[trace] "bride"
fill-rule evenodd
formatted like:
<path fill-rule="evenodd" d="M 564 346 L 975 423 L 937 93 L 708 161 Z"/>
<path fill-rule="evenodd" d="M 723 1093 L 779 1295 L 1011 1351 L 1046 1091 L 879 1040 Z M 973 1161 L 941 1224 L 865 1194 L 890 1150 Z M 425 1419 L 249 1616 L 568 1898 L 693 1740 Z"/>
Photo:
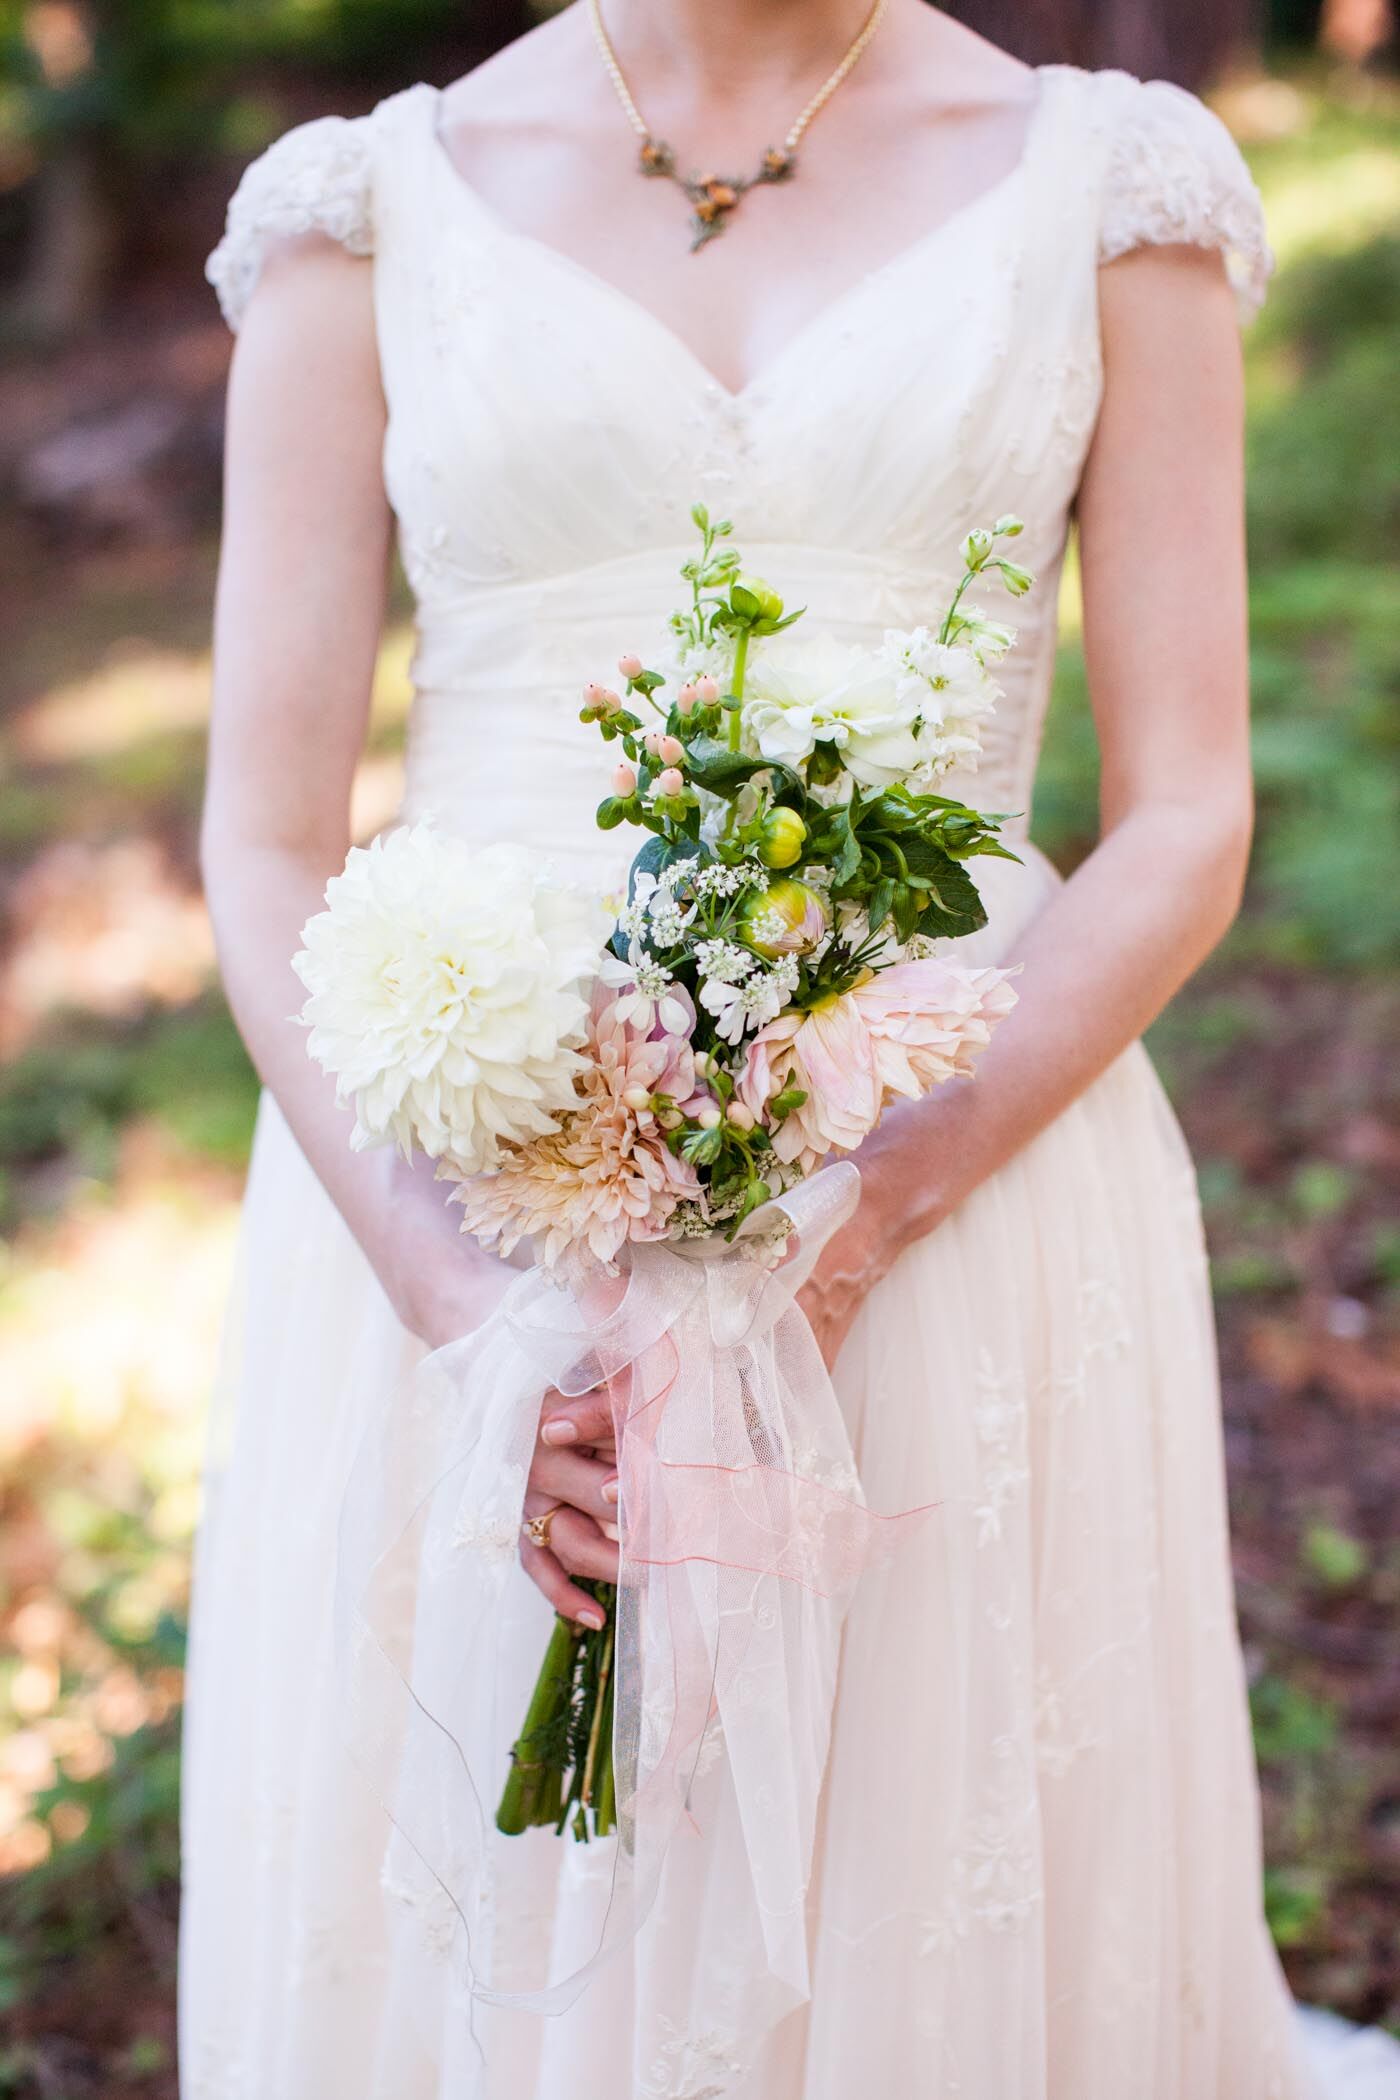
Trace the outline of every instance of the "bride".
<path fill-rule="evenodd" d="M 1223 933 L 1239 896 L 1249 838 L 1238 308 L 1258 305 L 1270 264 L 1254 188 L 1217 120 L 1176 88 L 1018 63 L 918 0 L 580 1 L 463 80 L 293 130 L 246 174 L 209 272 L 240 339 L 233 369 L 205 867 L 230 999 L 265 1082 L 196 1575 L 187 1748 L 182 2043 L 185 2100 L 916 2100 L 1292 2100 L 1310 2089 L 1261 1910 L 1256 1794 L 1230 1584 L 1208 1279 L 1189 1160 L 1137 1037 Z M 436 810 L 471 837 L 525 840 L 600 887 L 617 878 L 615 839 L 595 830 L 596 748 L 577 725 L 577 685 L 661 634 L 697 498 L 730 515 L 747 557 L 820 624 L 857 641 L 929 616 L 970 526 L 1015 510 L 1036 579 L 978 776 L 953 788 L 1017 817 L 1019 863 L 994 862 L 974 959 L 1019 963 L 1019 1002 L 978 1075 L 889 1120 L 861 1154 L 862 1200 L 804 1292 L 874 1507 L 939 1506 L 902 1558 L 866 1579 L 848 1619 L 808 1907 L 811 1996 L 770 2024 L 742 1960 L 700 1962 L 736 1897 L 706 1847 L 705 1780 L 639 1937 L 553 2020 L 509 2001 L 585 1960 L 608 1899 L 611 1845 L 500 1839 L 490 1902 L 500 2003 L 460 2003 L 441 1955 L 453 1932 L 361 1776 L 337 1693 L 333 1606 L 341 1502 L 366 1423 L 406 1399 L 420 1358 L 487 1320 L 511 1274 L 462 1238 L 431 1176 L 347 1144 L 348 1120 L 307 1058 L 289 957 L 346 851 L 394 535 L 418 606 L 405 814 Z M 614 1572 L 619 1522 L 604 1395 L 545 1406 L 524 1509 L 550 1518 L 546 1547 L 525 1540 L 501 1636 L 524 1701 L 551 1611 L 593 1608 L 572 1581 Z M 1025 840 L 1069 517 L 1079 526 L 1086 646 L 1102 759 L 1102 842 L 1065 885 Z"/>

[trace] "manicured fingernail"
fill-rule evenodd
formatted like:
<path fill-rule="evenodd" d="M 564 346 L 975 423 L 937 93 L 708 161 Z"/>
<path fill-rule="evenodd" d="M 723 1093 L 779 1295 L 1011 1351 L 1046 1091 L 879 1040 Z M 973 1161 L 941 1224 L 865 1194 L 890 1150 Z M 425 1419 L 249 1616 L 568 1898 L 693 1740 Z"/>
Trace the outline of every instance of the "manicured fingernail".
<path fill-rule="evenodd" d="M 578 1623 L 592 1630 L 601 1630 L 604 1622 L 601 1614 L 591 1611 L 583 1611 L 578 1616 Z"/>
<path fill-rule="evenodd" d="M 600 1526 L 603 1535 L 615 1542 L 620 1541 L 620 1531 L 618 1526 L 604 1522 Z"/>
<path fill-rule="evenodd" d="M 604 1501 L 615 1505 L 620 1500 L 620 1483 L 615 1479 L 604 1484 L 601 1490 L 601 1496 Z"/>
<path fill-rule="evenodd" d="M 572 1422 L 565 1419 L 553 1421 L 546 1424 L 541 1431 L 541 1440 L 546 1444 L 555 1446 L 577 1441 L 578 1429 Z"/>

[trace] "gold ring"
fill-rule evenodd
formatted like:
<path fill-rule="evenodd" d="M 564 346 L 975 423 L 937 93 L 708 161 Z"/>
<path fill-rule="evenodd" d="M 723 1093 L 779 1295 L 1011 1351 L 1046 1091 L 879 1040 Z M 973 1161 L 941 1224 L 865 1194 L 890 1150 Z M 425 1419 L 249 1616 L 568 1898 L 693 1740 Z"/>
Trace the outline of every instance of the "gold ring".
<path fill-rule="evenodd" d="M 550 1528 L 554 1517 L 564 1505 L 558 1502 L 545 1512 L 527 1520 L 522 1526 L 522 1533 L 532 1545 L 541 1550 L 548 1550 L 550 1539 Z"/>

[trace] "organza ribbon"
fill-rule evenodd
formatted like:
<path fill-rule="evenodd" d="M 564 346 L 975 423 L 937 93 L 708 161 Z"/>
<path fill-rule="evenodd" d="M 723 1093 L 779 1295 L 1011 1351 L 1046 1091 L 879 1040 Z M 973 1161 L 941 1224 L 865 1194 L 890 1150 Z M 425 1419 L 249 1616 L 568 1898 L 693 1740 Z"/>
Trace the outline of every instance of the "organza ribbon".
<path fill-rule="evenodd" d="M 444 1963 L 451 1998 L 550 2013 L 565 2010 L 604 1961 L 633 1939 L 655 1908 L 696 1996 L 724 1994 L 735 2029 L 759 2030 L 809 1994 L 806 1911 L 844 1615 L 861 1572 L 923 1511 L 881 1518 L 867 1509 L 835 1392 L 796 1296 L 860 1193 L 854 1166 L 833 1165 L 753 1215 L 740 1238 L 631 1246 L 620 1275 L 566 1284 L 540 1269 L 524 1273 L 483 1328 L 426 1358 L 409 1393 L 368 1426 L 343 1506 L 337 1590 L 337 1641 L 353 1748 L 394 1825 L 386 1878 L 420 1932 L 408 1962 L 426 1977 L 441 2018 Z M 525 1488 L 546 1391 L 577 1395 L 607 1384 L 616 1409 L 621 1531 L 614 1747 L 619 1836 L 585 1848 L 607 1860 L 604 1885 L 538 1971 L 531 1935 L 515 1931 L 512 1889 L 524 1874 L 560 1877 L 575 1840 L 547 1833 L 501 1838 L 493 1817 L 551 1618 L 516 1562 Z M 685 1901 L 698 1846 L 723 1903 Z M 423 1969 L 423 1932 L 442 1962 Z"/>

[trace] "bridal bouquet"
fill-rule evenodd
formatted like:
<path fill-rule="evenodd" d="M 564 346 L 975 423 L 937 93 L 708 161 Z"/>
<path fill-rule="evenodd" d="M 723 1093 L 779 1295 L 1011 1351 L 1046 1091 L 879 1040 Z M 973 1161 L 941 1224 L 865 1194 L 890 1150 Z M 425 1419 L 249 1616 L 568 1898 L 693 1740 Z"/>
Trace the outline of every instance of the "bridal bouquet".
<path fill-rule="evenodd" d="M 1023 528 L 1009 516 L 963 543 L 964 575 L 940 620 L 862 648 L 802 630 L 773 587 L 744 569 L 729 526 L 695 506 L 699 550 L 683 567 L 690 603 L 674 615 L 660 666 L 623 654 L 617 685 L 588 684 L 581 716 L 617 754 L 597 825 L 642 830 L 624 896 L 608 907 L 556 881 L 535 851 L 505 843 L 477 848 L 424 820 L 352 851 L 294 961 L 308 994 L 309 1049 L 356 1112 L 352 1144 L 422 1149 L 452 1184 L 466 1230 L 503 1255 L 528 1239 L 538 1261 L 586 1293 L 646 1243 L 738 1238 L 771 1221 L 777 1261 L 784 1220 L 762 1210 L 831 1159 L 856 1150 L 889 1106 L 966 1072 L 1015 998 L 1004 971 L 950 961 L 946 946 L 986 922 L 969 864 L 985 854 L 1014 858 L 998 840 L 999 819 L 935 791 L 945 773 L 975 769 L 982 726 L 998 696 L 992 668 L 1015 638 L 968 595 L 981 578 L 1021 595 L 1032 581 L 1004 550 Z M 586 1837 L 613 1828 L 614 1593 L 596 1585 L 608 1618 L 601 1633 L 557 1623 L 497 1818 L 505 1832 L 548 1823 Z"/>

